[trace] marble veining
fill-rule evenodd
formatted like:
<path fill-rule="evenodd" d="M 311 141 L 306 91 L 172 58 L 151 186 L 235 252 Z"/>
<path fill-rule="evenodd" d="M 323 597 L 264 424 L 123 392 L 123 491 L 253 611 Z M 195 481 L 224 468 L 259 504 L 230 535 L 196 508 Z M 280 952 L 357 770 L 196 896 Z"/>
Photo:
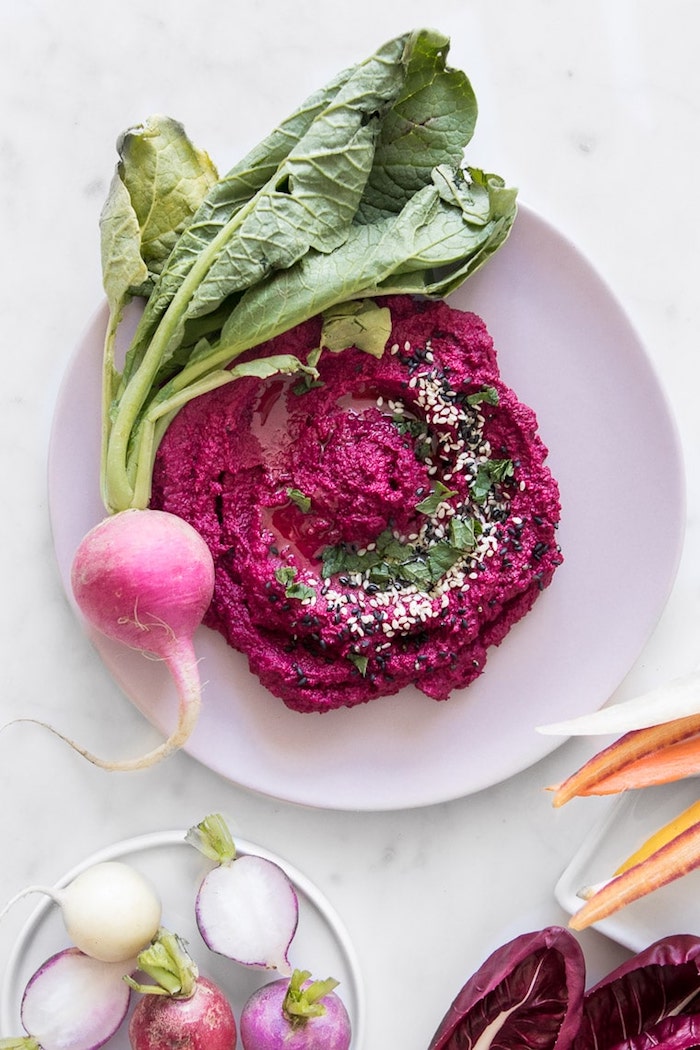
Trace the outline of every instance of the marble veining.
<path fill-rule="evenodd" d="M 97 220 L 115 159 L 114 142 L 121 129 L 157 110 L 176 115 L 225 167 L 325 78 L 411 25 L 434 24 L 452 35 L 452 60 L 470 73 L 479 99 L 478 155 L 520 188 L 522 198 L 571 238 L 610 284 L 647 347 L 675 416 L 687 468 L 687 534 L 679 572 L 660 622 L 615 696 L 622 699 L 696 665 L 700 601 L 700 480 L 694 464 L 700 440 L 695 384 L 700 377 L 695 312 L 700 273 L 693 194 L 700 172 L 697 136 L 700 73 L 695 54 L 700 10 L 686 0 L 554 3 L 550 0 L 503 0 L 498 6 L 443 0 L 431 6 L 405 0 L 400 9 L 357 0 L 343 10 L 317 0 L 244 4 L 207 0 L 188 8 L 163 1 L 95 4 L 85 0 L 5 0 L 0 6 L 0 190 L 2 351 L 0 406 L 2 604 L 0 610 L 2 725 L 23 715 L 54 722 L 102 752 L 136 751 L 153 733 L 104 670 L 64 596 L 53 557 L 46 494 L 47 455 L 52 412 L 68 357 L 101 297 Z M 568 742 L 537 765 L 486 791 L 425 809 L 364 813 L 313 810 L 257 796 L 219 778 L 183 753 L 159 768 L 128 777 L 106 774 L 88 765 L 42 728 L 25 722 L 0 731 L 0 900 L 30 881 L 52 881 L 90 852 L 119 839 L 160 828 L 187 826 L 214 808 L 229 812 L 237 833 L 280 853 L 315 880 L 344 917 L 360 958 L 368 991 L 367 1050 L 423 1050 L 452 996 L 488 952 L 514 933 L 567 920 L 552 897 L 555 880 L 602 809 L 592 800 L 555 814 L 544 790 L 592 752 L 588 741 Z M 627 954 L 594 931 L 581 936 L 592 977 Z M 0 926 L 0 971 L 27 910 L 17 909 Z M 420 996 L 405 995 L 419 981 Z"/>

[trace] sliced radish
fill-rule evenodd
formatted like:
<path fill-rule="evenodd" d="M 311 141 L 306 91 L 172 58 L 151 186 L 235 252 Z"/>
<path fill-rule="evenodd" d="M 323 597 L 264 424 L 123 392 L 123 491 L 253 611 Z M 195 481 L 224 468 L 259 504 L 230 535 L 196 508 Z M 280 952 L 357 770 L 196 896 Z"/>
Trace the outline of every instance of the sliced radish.
<path fill-rule="evenodd" d="M 131 992 L 124 980 L 125 966 L 121 963 L 107 963 L 90 957 L 73 947 L 59 952 L 46 961 L 30 979 L 24 992 L 21 1005 L 21 1021 L 27 1033 L 44 1050 L 94 1050 L 104 1044 L 118 1030 L 127 1013 Z"/>
<path fill-rule="evenodd" d="M 222 817 L 214 814 L 188 832 L 187 839 L 207 856 L 218 861 L 218 866 L 212 869 L 201 882 L 195 904 L 196 921 L 204 941 L 211 950 L 246 966 L 259 969 L 274 969 L 284 976 L 292 974 L 288 953 L 298 925 L 298 898 L 292 882 L 278 864 L 257 855 L 236 856 L 233 840 Z"/>

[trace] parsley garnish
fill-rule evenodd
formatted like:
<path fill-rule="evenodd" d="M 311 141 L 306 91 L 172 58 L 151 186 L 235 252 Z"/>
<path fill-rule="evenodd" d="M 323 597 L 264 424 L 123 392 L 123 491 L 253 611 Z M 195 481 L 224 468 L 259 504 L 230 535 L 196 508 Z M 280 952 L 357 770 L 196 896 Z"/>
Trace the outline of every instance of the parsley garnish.
<path fill-rule="evenodd" d="M 301 600 L 314 597 L 316 592 L 314 588 L 300 582 L 296 582 L 297 568 L 290 566 L 280 566 L 275 571 L 275 577 L 277 581 L 285 587 L 285 597 L 293 599 Z"/>
<path fill-rule="evenodd" d="M 308 513 L 311 507 L 311 498 L 300 490 L 295 488 L 287 488 L 286 491 L 287 496 L 305 513 Z"/>
<path fill-rule="evenodd" d="M 485 402 L 491 405 L 498 405 L 499 401 L 499 395 L 497 390 L 492 386 L 485 385 L 479 390 L 467 396 L 466 401 L 469 405 L 474 406 L 479 404 Z"/>
<path fill-rule="evenodd" d="M 441 482 L 437 480 L 435 488 L 426 498 L 416 505 L 416 510 L 424 514 L 429 515 L 434 514 L 441 503 L 456 495 L 458 491 L 449 489 Z"/>
<path fill-rule="evenodd" d="M 365 677 L 368 664 L 368 656 L 356 653 L 349 653 L 347 657 L 357 668 L 362 677 Z"/>
<path fill-rule="evenodd" d="M 470 494 L 475 503 L 483 503 L 496 483 L 502 482 L 514 475 L 514 466 L 512 460 L 508 459 L 501 460 L 490 460 L 480 465 L 470 488 Z"/>
<path fill-rule="evenodd" d="M 322 577 L 327 578 L 334 575 L 355 574 L 365 575 L 369 582 L 383 590 L 396 583 L 411 584 L 421 590 L 427 591 L 437 584 L 444 574 L 475 546 L 482 527 L 477 521 L 455 515 L 450 521 L 449 538 L 438 541 L 426 549 L 413 543 L 404 543 L 395 537 L 391 529 L 386 529 L 378 536 L 373 550 L 365 550 L 360 554 L 352 547 L 342 544 L 325 548 L 322 553 Z"/>

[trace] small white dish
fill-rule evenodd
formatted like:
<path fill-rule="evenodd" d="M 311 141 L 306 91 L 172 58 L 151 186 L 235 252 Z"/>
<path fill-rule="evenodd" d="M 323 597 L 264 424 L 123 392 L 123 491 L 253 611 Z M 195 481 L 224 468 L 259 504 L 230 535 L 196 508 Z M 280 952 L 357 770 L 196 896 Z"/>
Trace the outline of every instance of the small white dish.
<path fill-rule="evenodd" d="M 202 974 L 208 976 L 220 986 L 231 1002 L 237 1022 L 245 1000 L 257 987 L 279 977 L 276 971 L 261 971 L 249 969 L 210 951 L 201 938 L 194 917 L 195 895 L 202 877 L 213 865 L 197 849 L 185 841 L 186 830 L 166 830 L 118 842 L 86 858 L 59 880 L 56 886 L 65 886 L 81 872 L 96 863 L 108 860 L 122 860 L 131 864 L 151 880 L 160 892 L 163 904 L 162 924 L 182 937 Z M 253 854 L 267 858 L 282 867 L 294 885 L 299 899 L 299 923 L 289 954 L 292 967 L 311 971 L 313 978 L 334 977 L 339 983 L 337 991 L 348 1009 L 353 1029 L 352 1050 L 361 1050 L 364 1044 L 364 993 L 360 969 L 350 938 L 334 908 L 320 891 L 305 875 L 274 854 L 235 836 L 238 855 Z M 0 987 L 0 1022 L 3 1038 L 24 1035 L 19 1013 L 23 991 L 29 978 L 48 958 L 69 945 L 58 907 L 46 897 L 32 914 L 17 938 Z M 110 1050 L 129 1050 L 126 1022 L 107 1045 Z"/>
<path fill-rule="evenodd" d="M 583 903 L 578 894 L 581 889 L 598 884 L 612 877 L 614 871 L 654 833 L 683 811 L 700 797 L 700 783 L 696 777 L 674 783 L 632 791 L 611 800 L 605 816 L 586 838 L 555 885 L 555 896 L 560 905 L 572 915 Z M 660 938 L 677 933 L 698 933 L 700 929 L 700 868 L 645 896 L 595 925 L 598 931 L 634 952 L 638 952 Z"/>

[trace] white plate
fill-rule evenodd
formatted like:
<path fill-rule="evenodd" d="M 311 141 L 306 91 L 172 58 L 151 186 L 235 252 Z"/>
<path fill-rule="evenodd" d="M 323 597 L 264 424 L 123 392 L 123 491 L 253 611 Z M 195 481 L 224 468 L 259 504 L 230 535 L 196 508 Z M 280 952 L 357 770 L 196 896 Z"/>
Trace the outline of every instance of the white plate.
<path fill-rule="evenodd" d="M 246 787 L 289 801 L 330 808 L 366 810 L 405 808 L 457 798 L 499 782 L 550 753 L 561 741 L 536 733 L 535 726 L 595 709 L 608 699 L 639 655 L 665 604 L 680 556 L 684 515 L 683 475 L 675 426 L 645 351 L 616 300 L 587 262 L 558 232 L 522 206 L 510 238 L 498 254 L 451 298 L 454 305 L 480 312 L 494 336 L 504 379 L 537 413 L 553 471 L 560 484 L 563 512 L 559 535 L 565 562 L 533 610 L 490 655 L 482 678 L 444 703 L 433 702 L 412 688 L 364 706 L 316 715 L 295 714 L 267 692 L 248 671 L 245 657 L 229 649 L 217 634 L 202 628 L 196 639 L 205 685 L 203 715 L 186 750 L 208 767 Z M 101 343 L 105 316 L 103 311 L 92 322 L 68 368 L 56 409 L 49 461 L 49 499 L 56 554 L 68 593 L 71 556 L 84 533 L 103 516 L 98 484 Z M 93 640 L 111 673 L 146 717 L 163 730 L 174 722 L 175 696 L 164 668 L 97 636 Z"/>
<path fill-rule="evenodd" d="M 195 895 L 201 878 L 212 866 L 195 847 L 185 842 L 186 830 L 171 830 L 145 835 L 117 843 L 86 859 L 59 880 L 57 886 L 65 886 L 86 868 L 98 862 L 117 859 L 127 861 L 152 880 L 159 891 L 163 904 L 163 925 L 183 938 L 201 973 L 215 981 L 227 995 L 237 1021 L 246 998 L 259 986 L 277 978 L 277 973 L 251 970 L 213 953 L 205 945 L 196 926 L 194 914 Z M 337 990 L 348 1010 L 353 1028 L 352 1050 L 360 1050 L 364 1043 L 364 996 L 361 976 L 352 945 L 341 921 L 328 901 L 306 876 L 270 852 L 235 836 L 238 855 L 255 854 L 273 861 L 283 868 L 294 885 L 299 899 L 299 923 L 289 954 L 291 966 L 311 971 L 314 978 L 334 977 L 339 983 Z M 51 955 L 69 945 L 58 907 L 46 897 L 34 912 L 17 939 L 3 979 L 0 1003 L 0 1021 L 4 1038 L 23 1034 L 19 1012 L 22 994 L 29 978 Z M 130 1050 L 126 1026 L 122 1027 L 108 1044 L 109 1050 Z"/>
<path fill-rule="evenodd" d="M 580 889 L 608 880 L 621 863 L 634 852 L 654 833 L 700 798 L 700 783 L 696 777 L 675 783 L 631 792 L 612 800 L 603 819 L 586 838 L 555 886 L 555 898 L 570 915 L 581 907 L 582 901 L 577 895 Z M 671 934 L 700 932 L 700 868 L 633 903 L 596 925 L 597 930 L 636 953 L 661 938 Z"/>

